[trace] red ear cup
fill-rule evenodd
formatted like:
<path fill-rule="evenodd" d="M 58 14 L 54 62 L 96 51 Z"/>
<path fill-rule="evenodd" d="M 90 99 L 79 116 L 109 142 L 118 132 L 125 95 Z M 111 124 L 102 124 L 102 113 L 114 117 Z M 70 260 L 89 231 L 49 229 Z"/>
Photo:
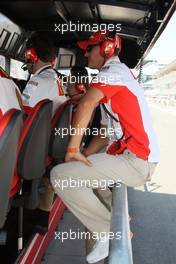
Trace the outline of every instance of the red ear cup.
<path fill-rule="evenodd" d="M 26 61 L 30 61 L 30 62 L 34 63 L 38 61 L 38 56 L 37 56 L 35 48 L 27 48 L 25 52 L 25 59 Z"/>
<path fill-rule="evenodd" d="M 108 39 L 104 41 L 103 42 L 101 45 L 100 50 L 100 54 L 102 57 L 109 58 L 112 56 L 113 56 L 115 48 L 115 40 L 112 40 Z"/>
<path fill-rule="evenodd" d="M 78 93 L 85 93 L 86 92 L 86 88 L 84 84 L 80 83 L 76 84 L 75 83 L 75 88 Z"/>
<path fill-rule="evenodd" d="M 102 57 L 109 58 L 114 55 L 115 47 L 117 47 L 119 51 L 120 54 L 121 50 L 121 39 L 120 37 L 116 35 L 113 39 L 106 37 L 108 38 L 104 40 L 101 45 L 100 50 L 100 54 Z"/>

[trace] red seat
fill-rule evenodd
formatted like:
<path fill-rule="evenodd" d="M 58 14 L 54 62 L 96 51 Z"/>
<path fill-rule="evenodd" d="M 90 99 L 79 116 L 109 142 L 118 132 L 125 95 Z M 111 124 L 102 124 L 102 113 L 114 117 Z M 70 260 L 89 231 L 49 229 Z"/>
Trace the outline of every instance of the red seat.
<path fill-rule="evenodd" d="M 23 109 L 26 115 L 29 115 L 33 108 L 34 107 L 26 106 L 23 105 Z"/>
<path fill-rule="evenodd" d="M 5 221 L 8 208 L 9 200 L 9 195 L 12 181 L 15 167 L 17 150 L 20 133 L 20 131 L 22 127 L 22 113 L 20 110 L 12 109 L 8 111 L 1 117 L 0 122 L 0 199 L 1 203 L 0 210 L 0 228 L 3 226 Z"/>
<path fill-rule="evenodd" d="M 46 162 L 48 151 L 51 128 L 52 106 L 52 102 L 46 99 L 39 102 L 30 112 L 24 123 L 22 130 L 18 147 L 18 151 L 17 162 L 12 188 L 10 194 L 11 197 L 19 191 L 21 180 L 19 179 L 23 179 L 23 204 L 25 208 L 33 209 L 37 207 L 38 197 L 38 187 L 41 179 L 45 171 L 46 167 Z"/>

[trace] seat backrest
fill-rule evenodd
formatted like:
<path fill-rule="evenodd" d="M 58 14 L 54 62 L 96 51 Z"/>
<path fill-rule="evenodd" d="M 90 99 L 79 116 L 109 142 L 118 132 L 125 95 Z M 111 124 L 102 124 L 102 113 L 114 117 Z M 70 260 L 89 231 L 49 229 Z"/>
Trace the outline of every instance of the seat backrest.
<path fill-rule="evenodd" d="M 46 99 L 41 101 L 33 108 L 25 121 L 20 139 L 18 151 L 17 170 L 18 175 L 25 180 L 33 180 L 38 179 L 42 177 L 45 171 L 46 165 L 46 160 L 48 152 L 49 142 L 51 130 L 52 105 L 52 101 Z"/>
<path fill-rule="evenodd" d="M 17 150 L 20 133 L 22 126 L 22 114 L 21 110 L 11 109 L 4 114 L 0 120 L 0 204 L 1 202 L 0 211 L 0 228 L 3 226 L 5 221 L 8 208 L 9 196 L 12 180 L 13 178 L 16 161 Z"/>
<path fill-rule="evenodd" d="M 93 137 L 92 132 L 96 130 L 95 129 L 98 131 L 99 130 L 101 126 L 100 121 L 101 123 L 101 111 L 100 106 L 97 106 L 94 111 L 90 122 L 89 123 L 89 127 L 88 125 L 90 133 L 90 134 L 85 135 L 84 138 L 84 147 L 87 148 L 91 141 Z"/>
<path fill-rule="evenodd" d="M 72 106 L 73 106 L 71 101 L 68 101 L 59 107 L 55 113 L 55 114 L 52 120 L 52 131 L 51 135 L 49 153 L 54 159 L 56 163 L 58 163 L 63 162 L 65 155 L 70 135 L 69 131 L 70 131 L 72 112 Z"/>

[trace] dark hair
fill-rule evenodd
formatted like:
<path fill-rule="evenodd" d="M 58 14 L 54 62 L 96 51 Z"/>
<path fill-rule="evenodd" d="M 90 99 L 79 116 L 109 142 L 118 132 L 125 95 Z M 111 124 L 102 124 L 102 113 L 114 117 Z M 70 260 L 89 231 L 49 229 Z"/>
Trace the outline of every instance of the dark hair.
<path fill-rule="evenodd" d="M 87 71 L 85 67 L 73 66 L 71 69 L 71 76 L 74 76 L 77 82 L 80 83 L 88 84 L 89 82 L 89 76 Z"/>
<path fill-rule="evenodd" d="M 56 54 L 56 50 L 53 42 L 50 37 L 51 36 L 48 36 L 47 32 L 36 32 L 32 34 L 32 35 L 28 40 L 26 44 L 26 48 L 35 48 L 36 50 L 37 56 L 44 62 L 50 62 Z"/>
<path fill-rule="evenodd" d="M 116 46 L 114 50 L 114 55 L 117 56 L 119 55 L 119 50 Z"/>

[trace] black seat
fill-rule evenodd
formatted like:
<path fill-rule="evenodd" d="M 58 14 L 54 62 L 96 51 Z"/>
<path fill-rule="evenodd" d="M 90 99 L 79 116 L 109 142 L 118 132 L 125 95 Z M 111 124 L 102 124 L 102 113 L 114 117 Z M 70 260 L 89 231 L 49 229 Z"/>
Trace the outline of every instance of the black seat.
<path fill-rule="evenodd" d="M 54 159 L 55 163 L 55 164 L 62 163 L 64 160 L 65 155 L 69 140 L 70 134 L 69 132 L 71 124 L 72 110 L 72 103 L 73 102 L 69 101 L 68 102 L 60 106 L 56 112 L 52 120 L 52 130 L 50 142 L 49 155 Z M 64 134 L 62 133 L 66 134 L 68 135 L 62 135 Z"/>
<path fill-rule="evenodd" d="M 101 110 L 100 106 L 97 106 L 93 113 L 91 120 L 89 124 L 90 134 L 89 134 L 85 136 L 84 137 L 83 142 L 84 140 L 84 147 L 87 148 L 93 138 L 93 137 L 92 133 L 94 129 L 95 129 L 99 130 L 101 126 Z"/>
<path fill-rule="evenodd" d="M 20 139 L 18 151 L 17 167 L 16 171 L 18 176 L 23 179 L 23 186 L 22 190 L 23 204 L 24 207 L 30 209 L 34 209 L 38 206 L 39 198 L 39 187 L 40 181 L 45 172 L 46 167 L 46 163 L 48 152 L 49 144 L 51 129 L 52 105 L 52 101 L 46 99 L 41 101 L 33 108 L 25 121 Z"/>
<path fill-rule="evenodd" d="M 20 133 L 20 131 L 22 127 L 22 114 L 20 110 L 12 109 L 7 112 L 4 115 L 0 120 L 0 204 L 1 202 L 0 211 L 0 228 L 2 228 L 3 227 L 8 209 L 10 191 L 15 167 L 18 144 Z"/>

